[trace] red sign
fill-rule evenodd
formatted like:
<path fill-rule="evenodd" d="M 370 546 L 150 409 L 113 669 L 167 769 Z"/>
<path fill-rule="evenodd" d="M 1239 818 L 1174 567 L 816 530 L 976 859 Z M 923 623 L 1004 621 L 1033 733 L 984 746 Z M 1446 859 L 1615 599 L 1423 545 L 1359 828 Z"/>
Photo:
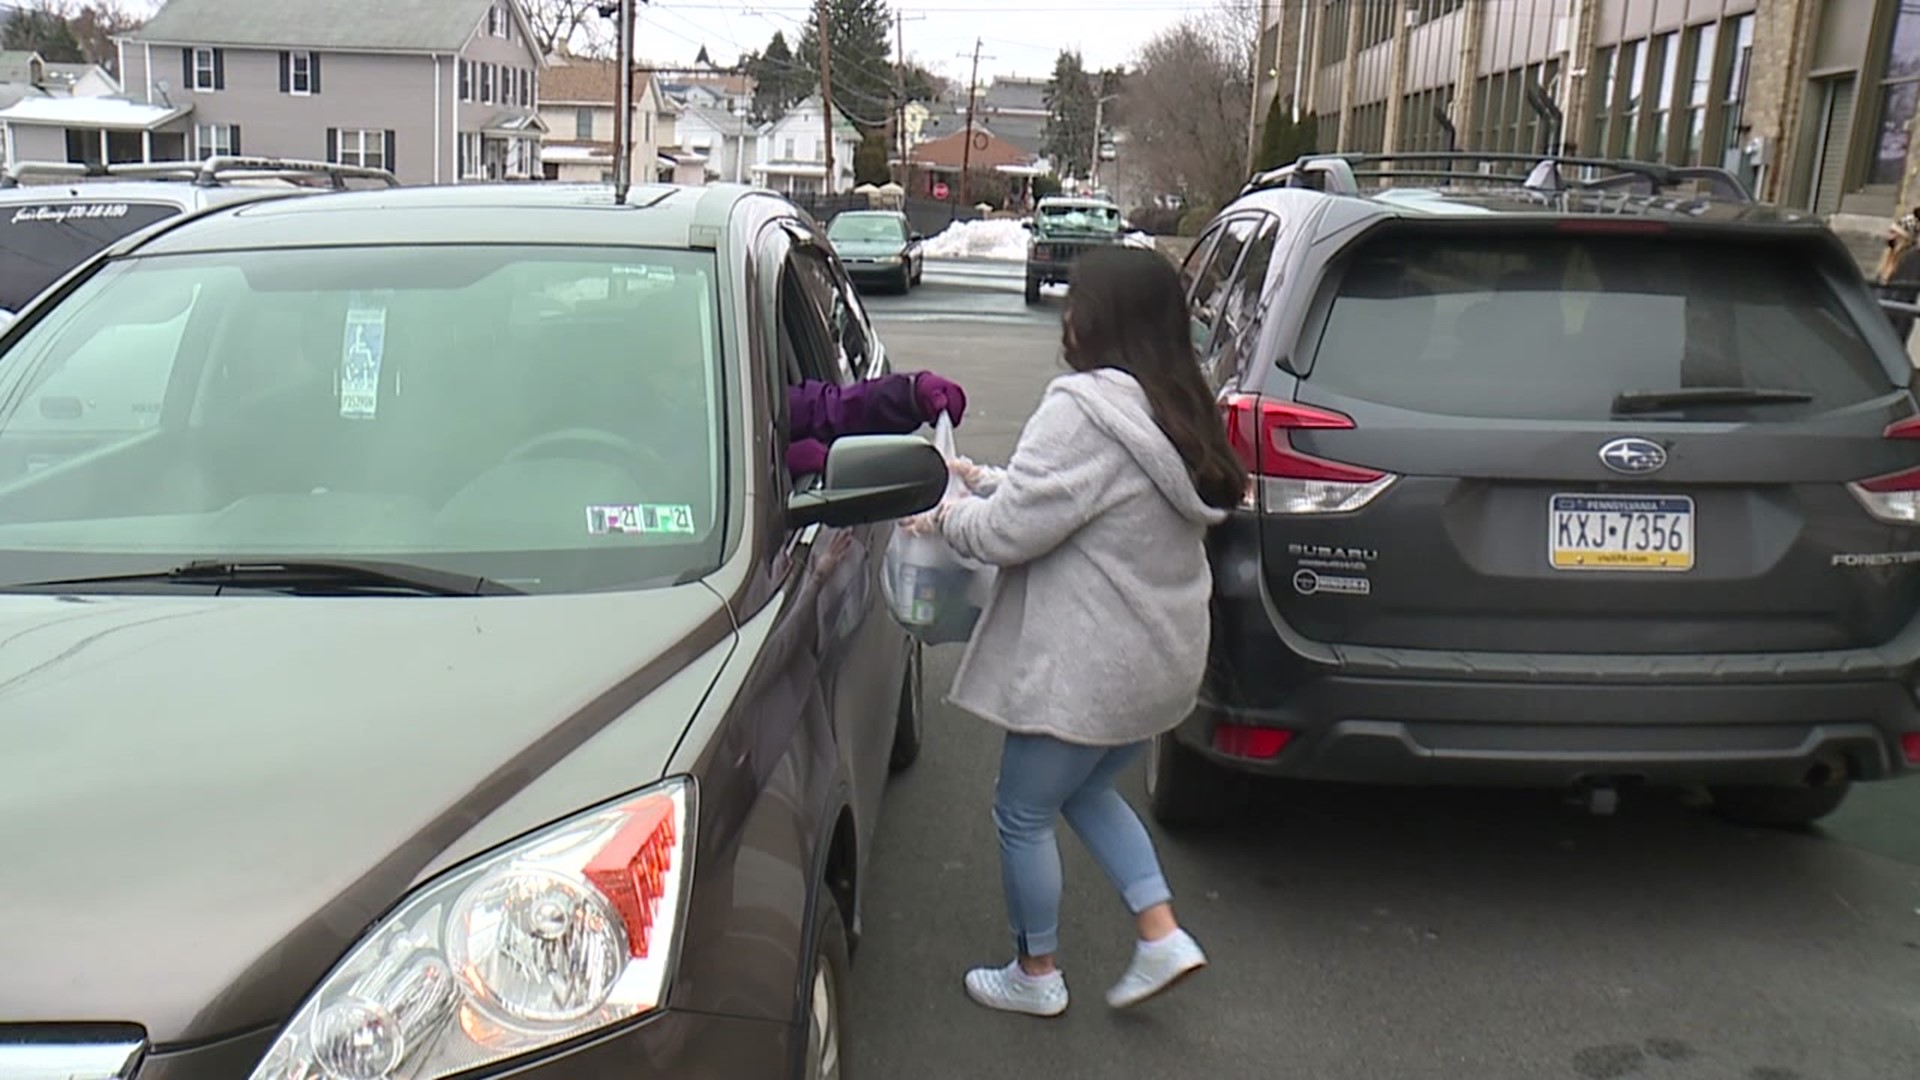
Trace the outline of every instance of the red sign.
<path fill-rule="evenodd" d="M 944 182 L 937 181 L 933 184 L 932 191 L 932 197 L 938 200 L 944 200 L 948 198 L 950 193 L 949 186 Z"/>

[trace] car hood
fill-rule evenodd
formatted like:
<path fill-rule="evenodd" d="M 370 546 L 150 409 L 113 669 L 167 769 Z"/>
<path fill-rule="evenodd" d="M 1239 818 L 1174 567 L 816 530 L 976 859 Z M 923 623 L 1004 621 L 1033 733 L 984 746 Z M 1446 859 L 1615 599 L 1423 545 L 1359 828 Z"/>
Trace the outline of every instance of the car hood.
<path fill-rule="evenodd" d="M 281 1021 L 370 923 L 406 893 L 434 858 L 616 716 L 659 737 L 640 740 L 632 787 L 659 777 L 689 720 L 683 703 L 649 718 L 648 690 L 730 632 L 719 596 L 700 583 L 642 593 L 480 599 L 0 596 L 0 898 L 0 1017 L 11 1022 L 95 1020 L 143 1023 L 158 1045 L 191 1042 Z M 620 792 L 582 792 L 583 803 Z"/>
<path fill-rule="evenodd" d="M 906 245 L 898 241 L 833 241 L 833 248 L 843 258 L 875 258 L 900 255 L 904 252 Z"/>

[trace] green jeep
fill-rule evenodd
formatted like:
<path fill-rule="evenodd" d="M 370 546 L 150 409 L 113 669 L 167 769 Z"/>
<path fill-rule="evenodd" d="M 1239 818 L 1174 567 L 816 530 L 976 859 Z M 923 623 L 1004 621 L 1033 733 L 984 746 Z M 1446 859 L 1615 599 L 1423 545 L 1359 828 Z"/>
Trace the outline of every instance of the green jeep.
<path fill-rule="evenodd" d="M 1028 245 L 1025 276 L 1025 299 L 1028 304 L 1038 304 L 1042 285 L 1068 282 L 1072 261 L 1088 248 L 1113 245 L 1122 242 L 1123 217 L 1117 205 L 1102 199 L 1059 197 L 1041 199 L 1028 228 L 1033 234 Z"/>

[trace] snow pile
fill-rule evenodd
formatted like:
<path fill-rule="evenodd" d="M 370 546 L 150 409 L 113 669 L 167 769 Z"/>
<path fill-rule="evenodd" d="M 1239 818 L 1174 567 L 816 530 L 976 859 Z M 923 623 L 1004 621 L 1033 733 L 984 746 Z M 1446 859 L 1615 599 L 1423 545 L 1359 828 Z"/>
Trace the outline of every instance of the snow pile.
<path fill-rule="evenodd" d="M 984 259 L 1008 261 L 1025 261 L 1029 234 L 1018 219 L 984 219 L 968 221 L 957 221 L 925 241 L 923 250 L 926 257 L 941 259 Z"/>

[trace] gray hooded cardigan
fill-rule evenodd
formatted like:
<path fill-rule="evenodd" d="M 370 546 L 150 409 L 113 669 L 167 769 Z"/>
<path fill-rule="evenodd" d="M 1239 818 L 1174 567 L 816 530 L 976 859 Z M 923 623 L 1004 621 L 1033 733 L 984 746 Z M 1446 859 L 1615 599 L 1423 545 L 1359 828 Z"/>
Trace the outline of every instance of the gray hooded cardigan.
<path fill-rule="evenodd" d="M 1000 568 L 991 597 L 967 647 L 950 698 L 952 704 L 1011 730 L 1092 746 L 1126 745 L 1172 729 L 1192 709 L 1208 652 L 1211 576 L 1204 545 L 1205 530 L 1226 515 L 1202 502 L 1177 451 L 1152 418 L 1145 393 L 1132 377 L 1115 369 L 1060 376 L 1051 383 L 1005 469 L 983 468 L 973 496 L 948 505 L 939 516 L 941 532 L 959 554 Z"/>

